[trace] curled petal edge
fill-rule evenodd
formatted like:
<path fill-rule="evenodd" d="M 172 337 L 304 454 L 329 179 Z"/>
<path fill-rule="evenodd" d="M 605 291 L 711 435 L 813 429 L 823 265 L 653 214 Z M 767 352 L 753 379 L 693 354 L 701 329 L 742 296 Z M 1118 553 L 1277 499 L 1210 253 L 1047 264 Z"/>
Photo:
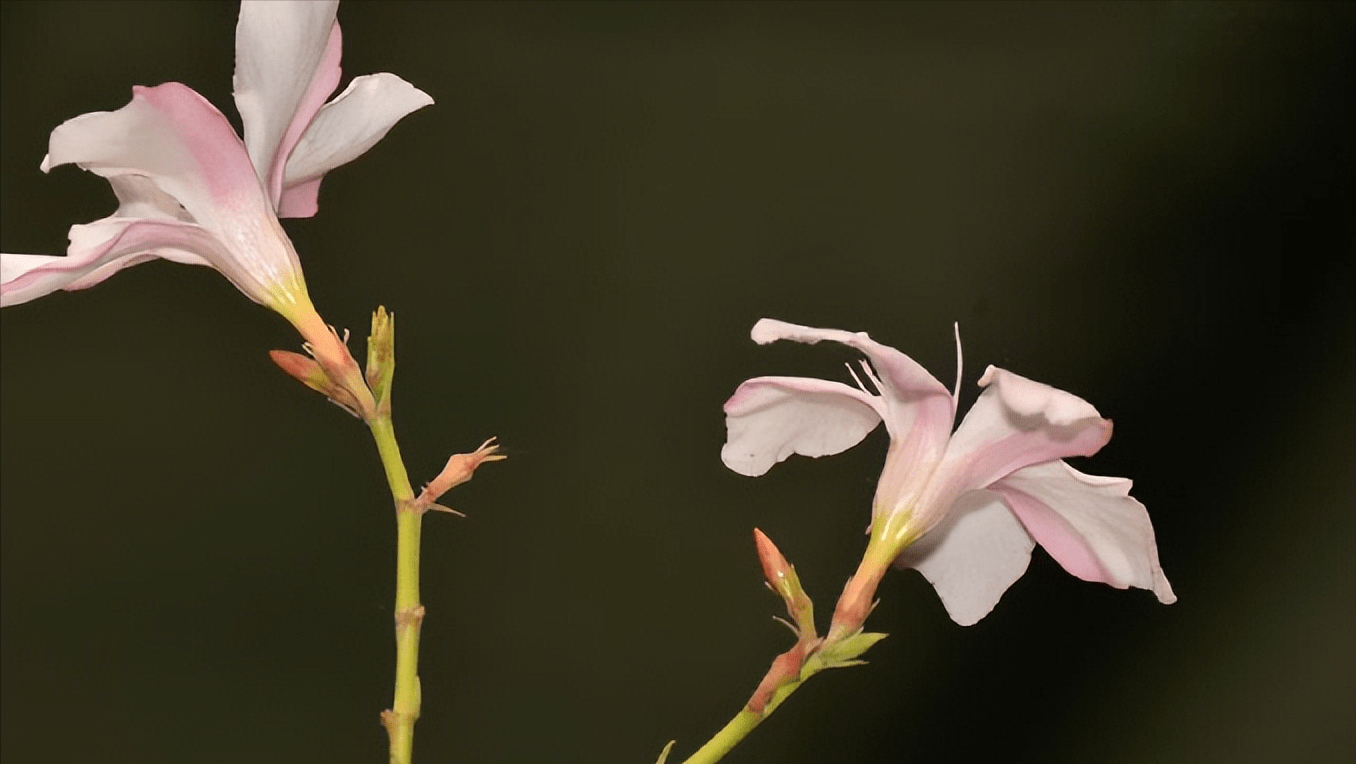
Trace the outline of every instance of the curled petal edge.
<path fill-rule="evenodd" d="M 758 321 L 751 330 L 751 337 L 757 344 L 767 344 L 779 340 L 789 340 L 813 345 L 825 340 L 837 342 L 853 348 L 866 355 L 880 373 L 884 389 L 880 391 L 893 403 L 909 405 L 923 402 L 930 398 L 937 398 L 936 404 L 945 406 L 947 413 L 947 427 L 948 435 L 955 408 L 955 400 L 945 386 L 910 357 L 895 349 L 872 340 L 867 333 L 810 327 L 767 318 Z"/>
<path fill-rule="evenodd" d="M 916 519 L 917 532 L 923 533 L 936 524 L 949 506 L 965 492 L 984 488 L 1022 468 L 1068 457 L 1092 455 L 1102 448 L 1111 438 L 1112 422 L 1101 417 L 1093 406 L 1075 395 L 991 366 L 980 381 L 985 388 L 948 443 L 945 454 L 928 485 L 926 494 L 917 504 L 926 510 Z"/>

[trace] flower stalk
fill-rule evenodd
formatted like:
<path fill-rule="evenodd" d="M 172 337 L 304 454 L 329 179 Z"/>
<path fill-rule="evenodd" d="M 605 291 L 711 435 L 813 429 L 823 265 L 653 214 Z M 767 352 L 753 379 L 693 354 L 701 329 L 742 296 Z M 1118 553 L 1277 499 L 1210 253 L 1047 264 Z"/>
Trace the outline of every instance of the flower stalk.
<path fill-rule="evenodd" d="M 388 732 L 391 764 L 411 764 L 414 725 L 419 716 L 421 693 L 417 669 L 419 644 L 424 609 L 420 601 L 419 580 L 419 559 L 423 513 L 415 505 L 414 496 L 395 436 L 388 409 L 387 414 L 374 417 L 369 423 L 396 507 L 397 533 L 396 587 L 395 602 L 396 673 L 392 707 L 382 713 L 382 721 Z"/>
<path fill-rule="evenodd" d="M 396 672 L 392 706 L 381 713 L 381 720 L 389 735 L 389 764 L 410 764 L 412 760 L 414 726 L 420 714 L 422 694 L 418 671 L 419 644 L 425 609 L 420 600 L 420 555 L 423 515 L 431 509 L 461 514 L 434 503 L 447 490 L 471 479 L 476 468 L 484 462 L 504 459 L 490 439 L 473 453 L 453 455 L 442 472 L 416 498 L 401 456 L 392 421 L 390 399 L 395 366 L 394 351 L 394 316 L 380 306 L 374 313 L 369 337 L 364 391 L 370 386 L 369 405 L 364 414 L 378 451 L 395 506 L 397 526 L 396 587 L 394 613 L 396 650 Z"/>
<path fill-rule="evenodd" d="M 424 609 L 420 601 L 419 564 L 423 511 L 417 504 L 397 442 L 391 417 L 390 394 L 394 371 L 394 317 L 380 307 L 374 312 L 369 336 L 365 384 L 371 386 L 380 404 L 368 409 L 365 417 L 377 448 L 395 506 L 397 529 L 396 588 L 394 611 L 396 651 L 396 670 L 392 706 L 380 715 L 388 733 L 390 764 L 410 764 L 412 759 L 414 724 L 418 718 L 422 699 L 418 673 L 418 652 Z"/>
<path fill-rule="evenodd" d="M 813 603 L 803 589 L 794 568 L 762 530 L 755 529 L 754 537 L 765 578 L 770 589 L 781 597 L 793 622 L 783 621 L 797 636 L 797 643 L 774 660 L 747 703 L 725 726 L 686 760 L 682 764 L 713 764 L 721 759 L 770 715 L 809 678 L 822 670 L 862 664 L 857 658 L 887 634 L 865 633 L 860 630 L 824 639 L 819 637 L 814 626 Z"/>
<path fill-rule="evenodd" d="M 365 421 L 373 437 L 395 506 L 397 531 L 396 587 L 394 613 L 396 668 L 392 705 L 380 715 L 389 737 L 389 763 L 411 764 L 414 726 L 420 714 L 422 694 L 418 671 L 419 644 L 425 609 L 420 600 L 420 551 L 423 515 L 431 510 L 462 514 L 435 502 L 447 491 L 470 480 L 480 464 L 504 459 L 492 437 L 472 453 L 451 455 L 442 471 L 416 497 L 402 458 L 393 425 L 390 400 L 394 369 L 394 315 L 380 307 L 374 312 L 369 336 L 366 369 L 361 373 L 343 341 L 326 327 L 336 343 L 329 349 L 329 362 L 322 362 L 313 344 L 307 344 L 313 358 L 286 351 L 271 351 L 270 356 L 284 371 Z"/>

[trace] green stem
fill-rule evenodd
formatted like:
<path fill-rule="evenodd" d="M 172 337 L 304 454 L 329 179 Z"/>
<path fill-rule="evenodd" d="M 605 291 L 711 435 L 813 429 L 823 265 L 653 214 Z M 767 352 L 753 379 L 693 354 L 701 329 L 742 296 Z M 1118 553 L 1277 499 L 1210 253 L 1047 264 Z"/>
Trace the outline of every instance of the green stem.
<path fill-rule="evenodd" d="M 419 715 L 421 694 L 417 671 L 420 631 L 424 613 L 419 594 L 419 555 L 423 512 L 414 505 L 414 495 L 401 457 L 389 416 L 379 415 L 368 421 L 396 504 L 397 526 L 397 568 L 395 605 L 396 671 L 393 705 L 382 717 L 390 738 L 390 764 L 411 764 L 414 724 Z"/>
<path fill-rule="evenodd" d="M 759 713 L 743 708 L 715 735 L 697 751 L 681 764 L 713 764 L 721 759 L 763 721 L 794 691 L 820 668 L 807 665 L 808 673 L 802 673 L 801 678 L 779 687 L 763 712 Z"/>

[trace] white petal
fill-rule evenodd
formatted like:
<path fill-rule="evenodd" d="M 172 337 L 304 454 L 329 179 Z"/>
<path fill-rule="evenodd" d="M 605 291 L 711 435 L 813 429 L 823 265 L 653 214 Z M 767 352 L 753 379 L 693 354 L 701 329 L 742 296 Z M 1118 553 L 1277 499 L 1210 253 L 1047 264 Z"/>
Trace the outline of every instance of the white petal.
<path fill-rule="evenodd" d="M 972 625 L 989 613 L 1004 593 L 1026 571 L 1034 542 L 996 493 L 980 490 L 964 494 L 941 523 L 903 552 L 894 565 L 918 569 L 934 587 L 952 619 L 960 625 Z"/>
<path fill-rule="evenodd" d="M 282 195 L 283 170 L 289 154 L 327 98 L 337 87 L 340 80 L 341 35 L 336 20 L 337 0 L 307 2 L 268 0 L 243 0 L 236 32 L 236 69 L 234 79 L 235 100 L 243 121 L 245 141 L 254 165 L 275 207 Z"/>
<path fill-rule="evenodd" d="M 104 177 L 143 176 L 188 211 L 194 221 L 210 229 L 221 228 L 223 216 L 244 207 L 250 212 L 268 210 L 253 169 L 238 136 L 223 115 L 194 91 L 176 82 L 151 88 L 135 87 L 131 102 L 117 111 L 89 113 L 69 120 L 52 131 L 44 170 L 70 162 Z M 163 210 L 166 205 L 148 198 L 145 202 Z"/>
<path fill-rule="evenodd" d="M 1086 475 L 1059 461 L 1020 469 L 994 485 L 1030 534 L 1070 573 L 1084 580 L 1103 582 L 1118 588 L 1134 587 L 1152 590 L 1163 603 L 1172 603 L 1177 599 L 1159 564 L 1153 529 L 1145 507 L 1129 495 L 1131 480 Z"/>
<path fill-rule="evenodd" d="M 53 131 L 44 169 L 70 162 L 110 179 L 136 177 L 125 184 L 150 182 L 163 193 L 159 196 L 144 195 L 135 203 L 161 217 L 185 218 L 169 199 L 180 204 L 195 223 L 214 236 L 220 245 L 196 253 L 206 258 L 251 299 L 277 308 L 306 294 L 299 263 L 265 196 L 243 144 L 222 114 L 194 91 L 176 82 L 149 88 L 134 88 L 132 102 L 118 111 L 87 114 L 68 121 Z"/>
<path fill-rule="evenodd" d="M 184 260 L 183 256 L 220 250 L 220 245 L 213 236 L 196 225 L 185 223 L 123 218 L 109 219 L 75 229 L 84 229 L 79 242 L 74 240 L 69 255 L 64 257 L 6 254 L 0 257 L 0 308 L 20 304 L 61 289 L 78 289 L 91 286 L 124 267 L 156 257 Z M 101 240 L 99 234 L 112 234 L 110 238 Z"/>
<path fill-rule="evenodd" d="M 789 340 L 810 344 L 828 340 L 847 345 L 866 355 L 880 375 L 882 397 L 895 409 L 887 421 L 893 437 L 901 438 L 910 436 L 915 419 L 945 420 L 944 428 L 929 427 L 928 437 L 936 439 L 940 428 L 940 442 L 944 443 L 949 435 L 954 411 L 954 400 L 947 388 L 910 357 L 895 349 L 872 340 L 866 333 L 808 327 L 765 318 L 757 322 L 751 332 L 752 339 L 761 345 L 778 340 Z"/>
<path fill-rule="evenodd" d="M 65 257 L 4 254 L 0 280 L 3 305 L 19 304 L 60 289 L 77 290 L 95 285 L 122 269 L 154 258 L 163 258 L 186 264 L 211 265 L 201 255 L 172 245 L 209 241 L 214 249 L 218 248 L 216 241 L 196 232 L 188 236 L 159 236 L 154 240 L 138 236 L 122 238 L 128 227 L 139 222 L 154 222 L 186 225 L 197 230 L 186 210 L 144 176 L 123 175 L 108 178 L 120 204 L 114 215 L 88 224 L 72 226 L 69 233 L 70 243 Z M 38 271 L 24 280 L 19 278 L 30 271 Z"/>
<path fill-rule="evenodd" d="M 761 377 L 743 382 L 725 405 L 727 440 L 721 452 L 722 461 L 733 471 L 749 476 L 761 475 L 793 453 L 814 457 L 838 453 L 859 443 L 881 420 L 872 397 L 859 390 L 837 382 L 793 377 Z"/>
<path fill-rule="evenodd" d="M 895 349 L 875 342 L 866 333 L 808 327 L 765 318 L 756 323 L 751 333 L 753 339 L 761 344 L 783 339 L 812 344 L 825 340 L 843 343 L 865 354 L 880 377 L 872 377 L 880 388 L 881 414 L 891 435 L 891 446 L 878 488 L 875 504 L 875 512 L 890 512 L 909 502 L 920 491 L 940 459 L 950 438 L 955 409 L 955 400 L 948 389 L 911 358 Z"/>
<path fill-rule="evenodd" d="M 951 439 L 944 456 L 918 505 L 917 524 L 925 531 L 956 498 L 967 491 L 985 487 L 1021 468 L 1070 456 L 1094 454 L 1110 439 L 1112 426 L 1090 404 L 1074 395 L 991 366 L 979 382 L 986 387 Z"/>
<path fill-rule="evenodd" d="M 201 255 L 172 246 L 150 246 L 141 252 L 133 252 L 110 260 L 61 288 L 68 290 L 78 290 L 91 287 L 101 282 L 120 270 L 153 259 L 164 259 L 179 263 L 211 267 L 210 263 Z M 121 236 L 128 226 L 141 221 L 137 219 L 118 216 L 112 216 L 92 223 L 72 226 L 69 232 L 68 258 L 103 248 L 106 244 Z M 198 227 L 189 223 L 194 228 Z"/>
<path fill-rule="evenodd" d="M 986 370 L 978 383 L 997 395 L 1008 410 L 1020 418 L 1038 418 L 1058 426 L 1073 425 L 1100 416 L 1092 405 L 1079 397 L 991 365 Z"/>
<path fill-rule="evenodd" d="M 17 279 L 24 274 L 34 269 L 50 263 L 61 258 L 54 256 L 4 253 L 0 255 L 0 284 L 7 284 Z"/>
<path fill-rule="evenodd" d="M 107 178 L 119 202 L 119 206 L 114 216 L 119 217 L 149 219 L 159 219 L 182 222 L 194 222 L 192 217 L 178 201 L 164 192 L 147 177 L 140 175 L 118 175 Z"/>
<path fill-rule="evenodd" d="M 394 74 L 381 73 L 356 78 L 339 96 L 321 109 L 303 135 L 287 162 L 279 214 L 283 217 L 308 217 L 315 214 L 319 180 L 324 174 L 360 156 L 381 140 L 398 121 L 408 114 L 433 103 L 433 98 Z"/>

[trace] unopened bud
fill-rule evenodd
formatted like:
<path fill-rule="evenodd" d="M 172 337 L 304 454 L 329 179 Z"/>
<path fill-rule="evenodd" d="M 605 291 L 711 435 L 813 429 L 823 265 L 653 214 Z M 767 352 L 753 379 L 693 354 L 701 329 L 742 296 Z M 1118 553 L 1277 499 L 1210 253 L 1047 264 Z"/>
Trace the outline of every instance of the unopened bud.
<path fill-rule="evenodd" d="M 355 409 L 364 421 L 372 419 L 375 408 L 371 394 L 362 376 L 362 371 L 347 348 L 348 331 L 341 337 L 335 329 L 327 324 L 313 310 L 308 314 L 292 319 L 294 325 L 302 336 L 304 349 L 321 367 L 337 387 L 342 387 L 357 405 Z"/>
<path fill-rule="evenodd" d="M 498 445 L 494 443 L 495 438 L 489 438 L 475 451 L 469 454 L 455 454 L 450 457 L 440 474 L 427 484 L 416 501 L 426 508 L 431 508 L 439 497 L 452 488 L 469 481 L 481 463 L 506 459 L 506 455 L 498 453 Z"/>
<path fill-rule="evenodd" d="M 834 642 L 844 639 L 862 630 L 866 619 L 875 606 L 876 602 L 875 596 L 877 588 L 889 566 L 889 562 L 869 554 L 868 548 L 868 555 L 863 560 L 854 576 L 846 585 L 836 605 L 828 637 L 829 641 Z"/>
<path fill-rule="evenodd" d="M 335 383 L 316 360 L 308 356 L 293 352 L 281 350 L 271 350 L 269 354 L 274 363 L 279 366 L 282 370 L 308 387 L 322 394 L 355 416 L 360 416 L 360 407 L 357 401 L 349 391 Z"/>
<path fill-rule="evenodd" d="M 788 613 L 795 622 L 798 634 L 813 636 L 815 633 L 812 601 L 804 591 L 793 566 L 786 559 L 771 540 L 760 529 L 754 528 L 754 537 L 761 565 L 768 584 L 785 602 Z"/>
<path fill-rule="evenodd" d="M 394 316 L 380 305 L 373 315 L 367 347 L 367 361 L 365 371 L 365 380 L 373 395 L 378 412 L 389 411 L 391 386 L 394 372 Z"/>

